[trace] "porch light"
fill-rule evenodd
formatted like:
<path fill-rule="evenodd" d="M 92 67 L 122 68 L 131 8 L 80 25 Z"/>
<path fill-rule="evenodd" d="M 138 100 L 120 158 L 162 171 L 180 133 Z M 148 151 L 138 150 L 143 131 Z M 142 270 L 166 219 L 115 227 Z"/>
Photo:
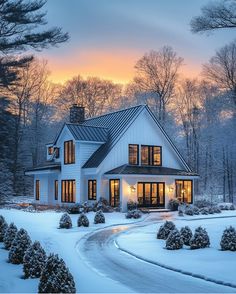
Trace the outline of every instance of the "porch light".
<path fill-rule="evenodd" d="M 169 187 L 169 192 L 173 192 L 174 190 L 174 188 L 173 187 Z"/>
<path fill-rule="evenodd" d="M 136 191 L 136 187 L 133 185 L 131 185 L 130 188 L 131 192 L 135 192 Z"/>

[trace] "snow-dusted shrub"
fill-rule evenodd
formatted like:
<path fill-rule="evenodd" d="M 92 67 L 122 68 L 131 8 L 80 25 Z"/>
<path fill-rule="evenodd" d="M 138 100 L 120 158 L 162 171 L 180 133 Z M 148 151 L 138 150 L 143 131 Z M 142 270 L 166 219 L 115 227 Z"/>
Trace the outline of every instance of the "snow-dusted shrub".
<path fill-rule="evenodd" d="M 78 217 L 77 223 L 78 227 L 82 226 L 87 227 L 89 227 L 89 220 L 87 216 L 83 213 Z"/>
<path fill-rule="evenodd" d="M 140 210 L 134 209 L 136 210 L 130 210 L 125 214 L 127 215 L 125 215 L 127 219 L 133 218 L 136 219 L 141 218 L 142 214 Z"/>
<path fill-rule="evenodd" d="M 214 214 L 215 212 L 213 211 L 215 211 L 213 207 L 209 207 L 209 214 Z"/>
<path fill-rule="evenodd" d="M 127 205 L 127 210 L 130 211 L 136 210 L 138 206 L 138 203 L 137 202 L 132 200 L 128 200 Z"/>
<path fill-rule="evenodd" d="M 100 210 L 97 212 L 96 213 L 94 219 L 94 224 L 103 223 L 105 223 L 105 217 L 102 211 Z"/>
<path fill-rule="evenodd" d="M 23 263 L 23 258 L 25 254 L 26 251 L 31 244 L 31 240 L 26 230 L 25 230 L 21 228 L 17 233 L 12 243 L 9 253 L 9 262 L 15 264 L 19 264 Z"/>
<path fill-rule="evenodd" d="M 182 216 L 180 217 L 184 216 L 184 214 L 183 210 L 178 210 L 178 216 Z"/>
<path fill-rule="evenodd" d="M 177 211 L 178 209 L 179 204 L 180 204 L 178 199 L 170 199 L 168 204 L 168 208 L 172 211 Z"/>
<path fill-rule="evenodd" d="M 77 203 L 78 204 L 74 204 L 67 209 L 67 212 L 70 214 L 77 214 L 81 213 L 82 209 L 82 205 Z"/>
<path fill-rule="evenodd" d="M 166 241 L 166 246 L 165 248 L 169 250 L 174 250 L 181 249 L 183 246 L 183 240 L 180 233 L 177 229 L 175 229 L 170 232 Z"/>
<path fill-rule="evenodd" d="M 72 228 L 72 221 L 69 215 L 67 214 L 69 213 L 65 213 L 61 216 L 59 224 L 59 228 L 63 228 L 68 229 Z"/>
<path fill-rule="evenodd" d="M 171 221 L 167 221 L 162 225 L 161 225 L 157 233 L 157 239 L 162 239 L 166 240 L 167 239 L 170 232 L 176 228 L 174 223 Z"/>
<path fill-rule="evenodd" d="M 207 200 L 203 199 L 201 200 L 196 200 L 194 201 L 194 205 L 199 208 L 202 208 L 210 206 L 212 204 Z"/>
<path fill-rule="evenodd" d="M 193 236 L 190 241 L 190 249 L 194 249 L 205 248 L 210 246 L 210 242 L 209 237 L 207 232 L 204 228 L 200 227 L 198 227 L 195 231 L 194 235 Z"/>
<path fill-rule="evenodd" d="M 193 209 L 194 216 L 195 215 L 199 215 L 200 211 L 198 207 L 194 206 Z"/>
<path fill-rule="evenodd" d="M 236 251 L 236 231 L 234 227 L 230 226 L 230 227 L 225 229 L 222 236 L 220 244 L 222 250 L 226 251 L 224 250 Z"/>
<path fill-rule="evenodd" d="M 180 231 L 180 234 L 182 238 L 184 245 L 185 245 L 189 246 L 190 245 L 190 241 L 193 235 L 191 229 L 187 226 L 183 227 L 182 227 Z"/>
<path fill-rule="evenodd" d="M 235 208 L 234 204 L 231 204 L 229 208 L 231 210 L 235 210 Z"/>
<path fill-rule="evenodd" d="M 51 254 L 50 254 L 46 261 L 44 268 L 43 267 L 42 273 L 40 277 L 38 289 L 38 293 L 76 293 L 75 283 L 72 275 L 69 270 L 66 266 L 64 261 L 57 256 L 59 255 Z"/>
<path fill-rule="evenodd" d="M 5 233 L 4 238 L 3 240 L 5 249 L 9 250 L 15 237 L 17 233 L 17 227 L 13 224 L 15 223 L 11 223 L 8 227 Z"/>
<path fill-rule="evenodd" d="M 200 209 L 200 213 L 203 215 L 208 215 L 209 213 L 209 208 L 208 207 L 204 207 Z"/>
<path fill-rule="evenodd" d="M 24 277 L 27 278 L 39 278 L 41 275 L 44 266 L 46 261 L 46 254 L 40 243 L 36 241 L 31 245 L 29 246 L 25 253 L 23 260 L 23 267 Z"/>
<path fill-rule="evenodd" d="M 6 220 L 5 222 L 5 218 L 1 215 L 0 216 L 0 242 L 3 242 L 4 236 L 8 226 Z"/>
<path fill-rule="evenodd" d="M 100 210 L 105 213 L 109 212 L 113 212 L 114 210 L 109 204 L 107 200 L 103 197 L 100 197 L 100 198 L 95 207 L 95 211 L 99 211 Z"/>
<path fill-rule="evenodd" d="M 185 214 L 191 216 L 195 215 L 194 214 L 194 211 L 192 206 L 187 206 L 185 209 Z"/>
<path fill-rule="evenodd" d="M 213 206 L 214 212 L 215 213 L 221 213 L 221 209 L 217 206 Z"/>

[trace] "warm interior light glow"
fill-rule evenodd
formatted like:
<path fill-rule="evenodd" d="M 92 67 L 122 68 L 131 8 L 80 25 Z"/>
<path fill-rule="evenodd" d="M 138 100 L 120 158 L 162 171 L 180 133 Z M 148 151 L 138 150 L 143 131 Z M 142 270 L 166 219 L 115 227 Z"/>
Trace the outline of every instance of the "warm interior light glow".
<path fill-rule="evenodd" d="M 136 187 L 133 185 L 131 185 L 130 188 L 131 192 L 135 192 L 136 191 Z"/>

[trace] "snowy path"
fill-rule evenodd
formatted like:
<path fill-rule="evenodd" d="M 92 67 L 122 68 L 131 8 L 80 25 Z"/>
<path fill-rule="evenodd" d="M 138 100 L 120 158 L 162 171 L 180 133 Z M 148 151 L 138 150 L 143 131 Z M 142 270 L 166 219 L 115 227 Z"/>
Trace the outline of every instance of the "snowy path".
<path fill-rule="evenodd" d="M 127 287 L 132 291 L 145 293 L 144 292 L 174 293 L 178 292 L 187 293 L 191 292 L 198 293 L 221 293 L 229 292 L 234 293 L 235 289 L 219 285 L 199 279 L 191 277 L 155 266 L 137 259 L 119 250 L 115 245 L 115 240 L 117 236 L 123 232 L 126 232 L 131 226 L 140 227 L 141 225 L 125 225 L 112 228 L 107 228 L 84 237 L 80 242 L 78 246 L 78 251 L 81 259 L 102 276 L 105 276 L 114 280 L 122 284 Z"/>

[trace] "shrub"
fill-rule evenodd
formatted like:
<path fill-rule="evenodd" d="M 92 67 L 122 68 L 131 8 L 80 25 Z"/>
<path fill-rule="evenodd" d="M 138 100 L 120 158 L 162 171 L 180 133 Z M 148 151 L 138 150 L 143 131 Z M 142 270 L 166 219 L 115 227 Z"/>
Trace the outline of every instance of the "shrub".
<path fill-rule="evenodd" d="M 225 250 L 236 251 L 236 230 L 231 225 L 230 227 L 225 229 L 222 236 L 220 244 L 221 248 L 221 250 Z"/>
<path fill-rule="evenodd" d="M 157 235 L 157 239 L 162 239 L 166 240 L 167 239 L 170 232 L 176 228 L 174 223 L 171 221 L 167 221 L 162 225 L 161 225 L 158 231 Z"/>
<path fill-rule="evenodd" d="M 61 216 L 59 224 L 59 228 L 63 228 L 68 229 L 72 228 L 72 221 L 69 215 L 67 214 L 69 213 L 65 213 Z"/>
<path fill-rule="evenodd" d="M 137 202 L 132 200 L 128 200 L 127 205 L 127 209 L 128 211 L 132 211 L 137 210 L 138 204 Z"/>
<path fill-rule="evenodd" d="M 204 228 L 200 227 L 198 227 L 195 231 L 194 235 L 193 236 L 190 241 L 190 249 L 194 249 L 205 248 L 210 246 L 210 242 L 209 237 L 206 230 Z"/>
<path fill-rule="evenodd" d="M 194 214 L 194 212 L 193 207 L 189 206 L 188 205 L 185 209 L 185 214 L 191 216 L 195 215 Z"/>
<path fill-rule="evenodd" d="M 136 219 L 141 218 L 142 214 L 141 211 L 136 209 L 137 210 L 130 210 L 125 214 L 127 215 L 125 215 L 127 219 L 133 218 Z"/>
<path fill-rule="evenodd" d="M 3 240 L 5 249 L 9 250 L 15 237 L 17 233 L 17 227 L 13 224 L 15 223 L 11 223 L 8 227 L 5 233 L 4 238 Z"/>
<path fill-rule="evenodd" d="M 177 211 L 178 209 L 178 207 L 180 203 L 178 199 L 170 199 L 169 203 L 168 204 L 168 208 L 172 211 Z"/>
<path fill-rule="evenodd" d="M 109 204 L 107 200 L 105 198 L 101 197 L 100 198 L 95 207 L 96 212 L 97 211 L 101 210 L 103 212 L 112 212 L 115 210 L 110 206 L 109 205 Z"/>
<path fill-rule="evenodd" d="M 231 204 L 229 208 L 231 210 L 235 210 L 235 208 L 234 204 Z"/>
<path fill-rule="evenodd" d="M 27 278 L 39 278 L 41 275 L 44 266 L 46 261 L 46 254 L 40 243 L 36 241 L 31 245 L 29 246 L 25 253 L 23 260 L 23 267 L 24 277 Z"/>
<path fill-rule="evenodd" d="M 87 216 L 83 213 L 79 216 L 79 217 L 77 221 L 77 223 L 78 227 L 82 226 L 87 227 L 89 227 L 89 221 Z"/>
<path fill-rule="evenodd" d="M 209 207 L 209 214 L 214 214 L 214 208 L 213 207 Z"/>
<path fill-rule="evenodd" d="M 26 230 L 25 230 L 21 228 L 17 233 L 12 243 L 12 245 L 9 252 L 9 262 L 15 264 L 19 264 L 23 263 L 23 258 L 25 254 L 26 251 L 31 244 L 31 240 Z"/>
<path fill-rule="evenodd" d="M 202 199 L 204 200 L 196 200 L 194 201 L 194 205 L 199 208 L 202 208 L 210 206 L 211 204 L 208 200 Z"/>
<path fill-rule="evenodd" d="M 214 213 L 221 213 L 221 209 L 217 206 L 213 206 Z"/>
<path fill-rule="evenodd" d="M 38 293 L 76 293 L 75 283 L 72 275 L 62 259 L 59 259 L 58 255 L 50 254 L 46 261 L 45 265 L 42 271 L 42 273 L 40 277 L 38 289 Z"/>
<path fill-rule="evenodd" d="M 200 211 L 198 207 L 194 206 L 193 209 L 194 216 L 195 215 L 199 215 Z"/>
<path fill-rule="evenodd" d="M 200 209 L 200 213 L 203 215 L 208 215 L 209 213 L 209 208 L 208 207 L 204 207 Z"/>
<path fill-rule="evenodd" d="M 182 227 L 180 231 L 180 234 L 183 240 L 184 245 L 188 246 L 190 245 L 190 241 L 193 235 L 191 229 L 187 226 L 183 227 Z"/>
<path fill-rule="evenodd" d="M 82 208 L 81 204 L 75 204 L 71 206 L 67 209 L 67 212 L 70 214 L 80 214 L 82 210 Z"/>
<path fill-rule="evenodd" d="M 183 210 L 178 210 L 178 215 L 182 217 L 183 215 L 184 217 L 184 213 Z"/>
<path fill-rule="evenodd" d="M 1 215 L 0 216 L 0 242 L 3 242 L 4 236 L 8 226 L 6 220 L 5 222 L 5 218 Z"/>
<path fill-rule="evenodd" d="M 174 250 L 181 249 L 183 246 L 183 241 L 179 231 L 176 229 L 175 229 L 170 232 L 166 241 L 166 249 L 170 250 Z"/>
<path fill-rule="evenodd" d="M 105 223 L 105 217 L 102 211 L 100 210 L 97 212 L 96 213 L 94 219 L 94 223 L 96 224 L 101 223 Z"/>

